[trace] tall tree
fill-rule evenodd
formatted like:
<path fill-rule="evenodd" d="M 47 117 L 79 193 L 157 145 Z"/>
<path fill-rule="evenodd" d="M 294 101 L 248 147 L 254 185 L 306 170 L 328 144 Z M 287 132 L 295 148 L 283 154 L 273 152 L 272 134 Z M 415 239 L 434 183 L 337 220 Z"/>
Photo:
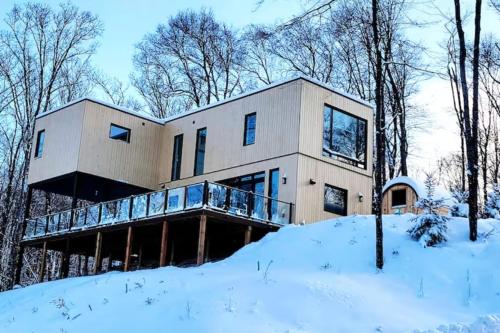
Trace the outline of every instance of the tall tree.
<path fill-rule="evenodd" d="M 470 108 L 469 99 L 469 87 L 467 81 L 467 49 L 462 21 L 461 12 L 460 0 L 454 0 L 455 16 L 455 21 L 459 46 L 459 61 L 460 85 L 462 96 L 463 114 L 464 130 L 467 158 L 467 172 L 469 196 L 469 238 L 473 241 L 477 240 L 478 198 L 478 171 L 479 167 L 478 154 L 478 133 L 479 111 L 479 64 L 480 52 L 481 8 L 482 0 L 475 0 L 474 38 L 473 42 L 472 71 L 472 109 Z"/>

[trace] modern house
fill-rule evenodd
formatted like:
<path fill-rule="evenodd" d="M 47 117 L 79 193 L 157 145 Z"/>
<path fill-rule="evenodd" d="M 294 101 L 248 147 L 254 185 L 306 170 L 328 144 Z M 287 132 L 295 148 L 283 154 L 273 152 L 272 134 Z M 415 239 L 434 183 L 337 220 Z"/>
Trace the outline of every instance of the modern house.
<path fill-rule="evenodd" d="M 421 209 L 417 208 L 416 204 L 419 199 L 427 197 L 427 192 L 423 182 L 407 176 L 400 176 L 394 178 L 387 182 L 383 188 L 383 197 L 382 206 L 383 214 L 401 214 L 410 213 L 417 214 L 421 213 Z M 440 208 L 439 214 L 447 215 L 450 207 L 453 203 L 451 194 L 441 187 L 437 187 L 435 190 L 434 197 L 444 200 L 445 207 Z"/>
<path fill-rule="evenodd" d="M 71 210 L 40 216 L 29 216 L 29 206 L 22 245 L 43 248 L 40 281 L 44 278 L 45 254 L 48 249 L 63 251 L 61 277 L 68 276 L 70 255 L 77 254 L 92 258 L 94 274 L 102 270 L 102 257 L 108 257 L 108 266 L 117 265 L 128 271 L 131 267 L 148 267 L 197 263 L 226 257 L 245 244 L 289 223 L 309 223 L 342 215 L 371 213 L 372 191 L 372 108 L 370 104 L 306 77 L 297 77 L 165 119 L 157 119 L 90 98 L 78 100 L 37 117 L 28 181 L 30 198 L 34 189 L 73 197 Z"/>

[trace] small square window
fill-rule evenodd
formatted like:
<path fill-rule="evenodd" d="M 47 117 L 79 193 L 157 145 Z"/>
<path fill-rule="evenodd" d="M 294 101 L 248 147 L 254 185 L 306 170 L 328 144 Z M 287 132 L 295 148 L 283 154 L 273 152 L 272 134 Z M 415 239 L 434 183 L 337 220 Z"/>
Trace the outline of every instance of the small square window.
<path fill-rule="evenodd" d="M 392 200 L 391 202 L 391 206 L 393 207 L 402 206 L 406 206 L 406 189 L 398 189 L 400 190 L 395 190 L 391 191 Z"/>
<path fill-rule="evenodd" d="M 324 210 L 338 215 L 343 215 L 343 216 L 347 215 L 347 190 L 336 187 L 331 185 L 325 184 L 324 199 Z"/>
<path fill-rule="evenodd" d="M 118 125 L 112 124 L 110 124 L 109 138 L 122 141 L 129 143 L 130 141 L 130 136 L 131 130 L 127 128 Z"/>
<path fill-rule="evenodd" d="M 45 138 L 45 130 L 39 130 L 37 134 L 37 138 L 35 148 L 35 158 L 39 158 L 42 157 Z"/>
<path fill-rule="evenodd" d="M 244 145 L 250 145 L 255 143 L 256 123 L 256 113 L 253 113 L 245 115 L 245 121 L 244 140 Z"/>

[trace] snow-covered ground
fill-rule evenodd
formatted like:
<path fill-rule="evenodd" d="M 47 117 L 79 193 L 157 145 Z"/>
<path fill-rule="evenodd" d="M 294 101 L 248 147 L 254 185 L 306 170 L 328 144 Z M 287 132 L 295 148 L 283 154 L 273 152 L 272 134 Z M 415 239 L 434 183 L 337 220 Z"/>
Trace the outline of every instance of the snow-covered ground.
<path fill-rule="evenodd" d="M 424 248 L 407 236 L 410 215 L 384 217 L 385 268 L 379 273 L 374 267 L 374 218 L 370 216 L 348 217 L 305 226 L 288 226 L 242 249 L 227 260 L 194 268 L 167 268 L 75 278 L 41 284 L 0 294 L 0 333 L 46 332 L 215 332 L 277 332 L 281 333 L 334 332 L 500 332 L 500 221 L 480 220 L 479 240 L 474 243 L 469 242 L 467 221 L 457 217 L 449 222 L 449 243 L 439 248 Z"/>

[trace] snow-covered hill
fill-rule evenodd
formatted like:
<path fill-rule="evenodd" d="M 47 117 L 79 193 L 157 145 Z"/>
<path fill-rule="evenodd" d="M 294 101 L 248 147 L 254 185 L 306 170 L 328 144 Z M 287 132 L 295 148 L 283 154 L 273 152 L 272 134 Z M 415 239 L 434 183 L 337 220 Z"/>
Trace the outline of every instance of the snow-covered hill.
<path fill-rule="evenodd" d="M 407 236 L 406 231 L 410 225 L 409 216 L 387 216 L 384 221 L 385 265 L 383 272 L 377 272 L 374 267 L 374 218 L 370 216 L 349 217 L 305 226 L 290 226 L 267 236 L 259 242 L 251 244 L 224 261 L 195 268 L 166 268 L 69 279 L 41 284 L 0 294 L 0 333 L 44 332 L 95 332 L 290 332 L 412 332 L 416 330 L 438 332 L 500 332 L 500 294 L 500 221 L 480 220 L 480 238 L 475 244 L 467 241 L 468 228 L 466 219 L 452 219 L 449 225 L 449 243 L 439 248 L 423 248 Z"/>

